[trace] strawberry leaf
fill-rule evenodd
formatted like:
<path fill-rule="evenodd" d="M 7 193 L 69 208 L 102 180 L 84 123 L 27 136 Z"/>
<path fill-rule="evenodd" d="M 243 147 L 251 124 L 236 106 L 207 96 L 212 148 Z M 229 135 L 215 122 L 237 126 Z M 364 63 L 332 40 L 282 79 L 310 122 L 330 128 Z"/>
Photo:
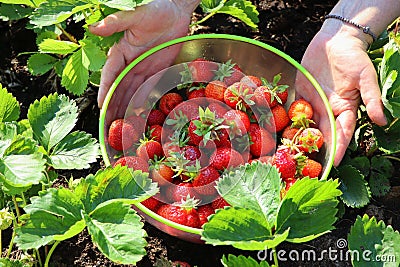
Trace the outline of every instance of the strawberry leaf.
<path fill-rule="evenodd" d="M 36 140 L 44 147 L 47 152 L 63 139 L 74 127 L 77 120 L 78 113 L 77 112 L 77 107 L 74 101 L 69 100 L 67 96 L 55 93 L 41 98 L 39 102 L 37 99 L 34 103 L 30 105 L 28 112 L 28 119 L 30 123 Z"/>
<path fill-rule="evenodd" d="M 269 225 L 264 216 L 259 212 L 249 209 L 234 207 L 226 207 L 223 209 L 219 209 L 203 227 L 202 238 L 206 243 L 214 245 L 231 245 L 236 248 L 244 250 L 262 250 L 275 247 L 286 239 L 289 233 L 289 230 L 285 231 L 281 234 L 276 234 L 272 235 L 271 225 Z"/>
<path fill-rule="evenodd" d="M 258 28 L 257 23 L 258 25 L 259 20 L 258 16 L 259 14 L 256 8 L 252 3 L 251 1 L 243 0 L 230 0 L 225 3 L 223 7 L 221 7 L 218 11 L 218 13 L 224 13 L 230 15 L 239 19 L 247 25 L 253 28 Z"/>
<path fill-rule="evenodd" d="M 364 206 L 369 203 L 371 194 L 370 189 L 362 174 L 358 170 L 352 166 L 348 165 L 343 165 L 338 168 L 338 174 L 341 183 L 339 188 L 342 192 L 341 198 L 346 205 L 350 207 L 354 207 L 359 208 Z"/>
<path fill-rule="evenodd" d="M 35 54 L 31 56 L 30 56 L 27 63 L 28 68 L 31 74 L 36 75 L 42 75 L 51 70 L 58 61 L 56 58 L 50 55 L 46 54 Z"/>
<path fill-rule="evenodd" d="M 15 4 L 4 4 L 3 2 L 5 1 L 0 1 L 3 3 L 0 6 L 0 20 L 5 21 L 15 21 L 27 17 L 32 13 L 34 9 L 29 7 L 24 6 Z"/>
<path fill-rule="evenodd" d="M 295 243 L 308 241 L 313 239 L 326 233 L 334 228 L 333 224 L 336 220 L 337 207 L 338 201 L 337 197 L 342 194 L 338 188 L 339 184 L 338 180 L 324 180 L 312 179 L 305 177 L 292 185 L 283 199 L 280 207 L 278 213 L 276 225 L 276 233 L 281 234 L 290 229 L 287 241 Z"/>
<path fill-rule="evenodd" d="M 244 165 L 224 174 L 217 183 L 217 190 L 224 199 L 233 206 L 244 208 L 251 209 L 263 215 L 269 224 L 274 225 L 280 200 L 280 176 L 276 168 L 271 165 L 255 161 L 251 164 Z"/>
<path fill-rule="evenodd" d="M 40 53 L 50 53 L 64 55 L 70 54 L 72 53 L 80 47 L 79 44 L 69 41 L 64 41 L 52 39 L 45 39 L 38 45 Z"/>
<path fill-rule="evenodd" d="M 86 40 L 81 40 L 80 43 L 82 47 L 82 62 L 84 67 L 91 71 L 97 71 L 101 69 L 105 62 L 107 57 L 106 56 L 105 52 L 101 50 L 102 49 L 89 39 L 84 39 Z"/>
<path fill-rule="evenodd" d="M 352 262 L 353 266 L 398 266 L 400 262 L 400 235 L 398 231 L 394 231 L 390 225 L 387 227 L 383 221 L 377 222 L 376 218 L 374 217 L 369 218 L 367 214 L 362 217 L 358 216 L 354 224 L 351 228 L 348 237 L 348 244 L 349 250 L 355 252 L 355 251 L 359 252 L 352 255 L 359 255 L 359 257 L 352 257 Z M 387 261 L 375 261 L 378 259 L 387 259 Z M 377 265 L 371 265 L 374 261 Z"/>
<path fill-rule="evenodd" d="M 93 242 L 105 256 L 111 260 L 123 264 L 132 264 L 141 260 L 146 253 L 145 246 L 146 248 L 147 243 L 145 239 L 146 233 L 143 229 L 143 224 L 139 215 L 132 209 L 130 205 L 119 202 L 115 202 L 106 205 L 100 206 L 93 211 L 90 215 L 84 213 L 84 219 Z"/>
<path fill-rule="evenodd" d="M 371 126 L 373 127 L 374 136 L 376 140 L 378 146 L 380 150 L 387 154 L 397 153 L 400 152 L 400 120 L 395 120 L 390 126 L 390 127 L 386 129 L 382 127 L 375 125 Z"/>
<path fill-rule="evenodd" d="M 65 188 L 51 188 L 46 191 L 40 192 L 39 195 L 31 198 L 31 203 L 24 208 L 26 214 L 21 217 L 22 224 L 16 230 L 17 235 L 15 242 L 20 249 L 37 249 L 42 246 L 46 245 L 55 240 L 65 240 L 74 236 L 81 232 L 86 227 L 81 214 L 83 206 L 78 196 L 71 191 Z"/>
<path fill-rule="evenodd" d="M 84 54 L 82 48 L 81 48 L 70 56 L 63 70 L 61 84 L 69 91 L 75 95 L 81 95 L 85 90 L 88 83 L 89 77 L 88 65 L 90 65 L 84 61 L 88 61 L 84 58 Z M 83 64 L 86 63 L 86 65 Z"/>
<path fill-rule="evenodd" d="M 9 122 L 18 120 L 18 119 L 20 115 L 20 111 L 19 104 L 15 97 L 10 93 L 9 94 L 6 88 L 2 88 L 2 86 L 0 83 L 0 100 L 1 98 L 0 107 L 0 122 Z"/>
<path fill-rule="evenodd" d="M 256 260 L 251 257 L 250 256 L 246 258 L 245 256 L 241 255 L 237 256 L 230 254 L 229 254 L 227 258 L 224 254 L 221 260 L 222 263 L 224 267 L 240 267 L 244 266 L 249 267 L 268 267 L 270 266 L 267 261 L 262 261 L 258 263 Z"/>
<path fill-rule="evenodd" d="M 58 143 L 54 148 L 50 155 L 50 158 L 53 168 L 58 169 L 84 169 L 90 167 L 89 163 L 95 162 L 99 153 L 99 146 L 96 139 L 92 138 L 91 135 L 80 131 L 76 131 L 69 134 Z"/>
<path fill-rule="evenodd" d="M 34 0 L 36 1 L 28 0 L 1 0 L 1 3 L 9 4 L 24 5 L 32 7 L 36 7 L 40 5 L 42 3 L 46 1 L 47 0 Z"/>
<path fill-rule="evenodd" d="M 133 10 L 138 6 L 150 3 L 153 0 L 98 0 L 99 3 L 109 7 L 111 8 L 115 8 L 121 10 Z"/>

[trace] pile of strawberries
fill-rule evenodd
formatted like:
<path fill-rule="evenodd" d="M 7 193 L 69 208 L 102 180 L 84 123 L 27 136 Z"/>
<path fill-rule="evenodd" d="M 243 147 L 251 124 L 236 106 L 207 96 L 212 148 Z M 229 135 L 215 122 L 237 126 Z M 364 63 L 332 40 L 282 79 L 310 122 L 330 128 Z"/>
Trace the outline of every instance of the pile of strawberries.
<path fill-rule="evenodd" d="M 158 194 L 142 202 L 149 209 L 174 222 L 199 229 L 217 209 L 230 205 L 218 193 L 215 187 L 216 182 L 222 174 L 231 168 L 255 161 L 259 161 L 276 166 L 285 185 L 282 195 L 296 180 L 306 176 L 319 178 L 322 167 L 315 157 L 325 141 L 322 134 L 313 121 L 313 108 L 310 103 L 303 99 L 294 100 L 290 105 L 285 105 L 288 99 L 288 85 L 280 84 L 281 74 L 276 75 L 271 82 L 263 78 L 244 74 L 238 65 L 229 61 L 221 64 L 200 58 L 186 64 L 182 76 L 182 83 L 173 90 L 162 96 L 151 110 L 123 118 L 117 119 L 111 123 L 108 133 L 108 143 L 113 149 L 123 152 L 113 166 L 120 164 L 148 173 L 153 180 L 158 183 L 160 190 Z M 144 126 L 145 130 L 139 131 Z"/>

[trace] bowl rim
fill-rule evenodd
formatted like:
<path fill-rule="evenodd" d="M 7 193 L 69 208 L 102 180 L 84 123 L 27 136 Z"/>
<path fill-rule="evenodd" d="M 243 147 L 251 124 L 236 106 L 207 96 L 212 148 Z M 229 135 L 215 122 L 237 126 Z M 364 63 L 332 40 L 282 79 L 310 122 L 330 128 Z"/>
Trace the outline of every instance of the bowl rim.
<path fill-rule="evenodd" d="M 167 47 L 188 41 L 203 39 L 225 39 L 244 42 L 261 47 L 283 58 L 292 65 L 305 76 L 317 91 L 327 109 L 329 123 L 331 126 L 331 135 L 332 141 L 331 146 L 327 151 L 334 151 L 329 156 L 324 174 L 321 178 L 321 180 L 327 179 L 334 162 L 334 158 L 336 153 L 336 144 L 337 140 L 335 119 L 330 104 L 326 95 L 322 88 L 314 77 L 310 74 L 306 68 L 286 53 L 272 46 L 260 41 L 241 36 L 228 34 L 207 33 L 203 34 L 197 34 L 185 36 L 168 41 L 151 48 L 137 57 L 128 65 L 120 73 L 115 80 L 107 93 L 100 112 L 99 123 L 99 139 L 101 154 L 105 164 L 107 167 L 111 164 L 108 157 L 104 135 L 105 137 L 104 127 L 107 108 L 114 92 L 126 74 L 140 62 L 151 55 Z M 143 212 L 154 219 L 167 225 L 182 231 L 195 234 L 200 234 L 202 230 L 182 225 L 168 220 L 151 211 L 141 204 L 137 202 L 136 206 Z"/>

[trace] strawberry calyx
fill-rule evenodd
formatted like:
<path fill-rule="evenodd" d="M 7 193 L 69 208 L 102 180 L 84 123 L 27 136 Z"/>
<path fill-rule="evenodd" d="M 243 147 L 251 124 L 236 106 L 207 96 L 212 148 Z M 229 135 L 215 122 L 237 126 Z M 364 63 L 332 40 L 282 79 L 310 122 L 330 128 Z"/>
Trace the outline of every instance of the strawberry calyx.
<path fill-rule="evenodd" d="M 264 78 L 261 78 L 262 84 L 262 85 L 267 87 L 269 89 L 271 98 L 270 101 L 271 104 L 276 98 L 276 101 L 280 104 L 284 104 L 283 101 L 279 95 L 279 94 L 283 93 L 287 90 L 289 86 L 288 85 L 284 85 L 278 84 L 281 79 L 281 74 L 278 74 L 274 76 L 272 82 L 269 81 Z"/>
<path fill-rule="evenodd" d="M 231 95 L 226 98 L 229 102 L 234 103 L 235 103 L 235 107 L 234 108 L 238 110 L 246 111 L 246 106 L 251 106 L 255 104 L 254 99 L 253 101 L 254 96 L 253 89 L 244 84 L 239 82 L 228 87 L 228 89 Z"/>
<path fill-rule="evenodd" d="M 189 194 L 185 197 L 183 197 L 182 196 L 181 201 L 175 202 L 171 205 L 177 206 L 187 211 L 190 211 L 197 208 L 199 205 L 201 201 L 200 200 L 193 197 Z"/>
<path fill-rule="evenodd" d="M 218 80 L 222 81 L 225 79 L 223 78 L 231 77 L 235 70 L 234 69 L 234 68 L 236 64 L 231 62 L 233 61 L 230 59 L 224 63 L 219 64 L 219 66 L 217 70 L 215 72 L 215 79 Z"/>
<path fill-rule="evenodd" d="M 205 110 L 200 107 L 199 108 L 199 118 L 192 121 L 196 128 L 193 132 L 197 135 L 203 137 L 203 144 L 206 145 L 208 141 L 213 140 L 219 140 L 219 137 L 217 131 L 222 129 L 226 129 L 230 127 L 228 126 L 223 124 L 224 120 L 224 118 L 217 118 L 214 112 L 213 112 L 207 107 Z"/>

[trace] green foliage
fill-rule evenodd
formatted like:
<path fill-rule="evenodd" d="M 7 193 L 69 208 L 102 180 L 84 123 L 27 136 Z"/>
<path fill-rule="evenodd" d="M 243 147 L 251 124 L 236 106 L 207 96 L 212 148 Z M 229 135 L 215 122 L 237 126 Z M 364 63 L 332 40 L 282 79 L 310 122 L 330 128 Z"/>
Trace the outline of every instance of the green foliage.
<path fill-rule="evenodd" d="M 333 225 L 336 220 L 338 198 L 341 193 L 338 189 L 339 184 L 337 180 L 328 180 L 322 181 L 306 177 L 296 182 L 287 192 L 281 201 L 280 196 L 281 192 L 280 175 L 274 166 L 258 162 L 254 162 L 237 168 L 224 174 L 217 183 L 217 189 L 231 206 L 218 210 L 203 227 L 202 238 L 207 243 L 215 245 L 230 245 L 243 250 L 256 250 L 273 249 L 281 243 L 285 241 L 297 243 L 311 240 L 333 229 Z"/>
<path fill-rule="evenodd" d="M 146 253 L 144 249 L 146 242 L 144 238 L 146 235 L 140 218 L 131 207 L 132 204 L 142 200 L 157 192 L 156 184 L 152 183 L 148 176 L 140 171 L 132 171 L 126 167 L 119 166 L 115 168 L 109 167 L 85 178 L 73 189 L 59 188 L 50 188 L 31 199 L 31 203 L 25 207 L 25 213 L 21 218 L 22 223 L 16 230 L 17 235 L 15 241 L 18 247 L 23 250 L 36 249 L 55 241 L 62 241 L 79 234 L 86 226 L 93 241 L 103 254 L 115 262 L 126 264 L 134 264 L 142 258 Z"/>
<path fill-rule="evenodd" d="M 224 267 L 240 267 L 244 266 L 249 267 L 269 267 L 270 265 L 265 261 L 263 261 L 259 263 L 254 259 L 250 257 L 246 257 L 242 255 L 237 256 L 229 254 L 226 258 L 225 254 L 221 260 L 221 261 Z"/>
<path fill-rule="evenodd" d="M 400 262 L 400 235 L 398 231 L 394 231 L 390 225 L 387 227 L 383 221 L 377 222 L 374 217 L 370 218 L 366 215 L 362 217 L 358 216 L 354 224 L 351 228 L 348 237 L 348 245 L 349 249 L 352 253 L 352 262 L 353 266 L 399 266 Z"/>

